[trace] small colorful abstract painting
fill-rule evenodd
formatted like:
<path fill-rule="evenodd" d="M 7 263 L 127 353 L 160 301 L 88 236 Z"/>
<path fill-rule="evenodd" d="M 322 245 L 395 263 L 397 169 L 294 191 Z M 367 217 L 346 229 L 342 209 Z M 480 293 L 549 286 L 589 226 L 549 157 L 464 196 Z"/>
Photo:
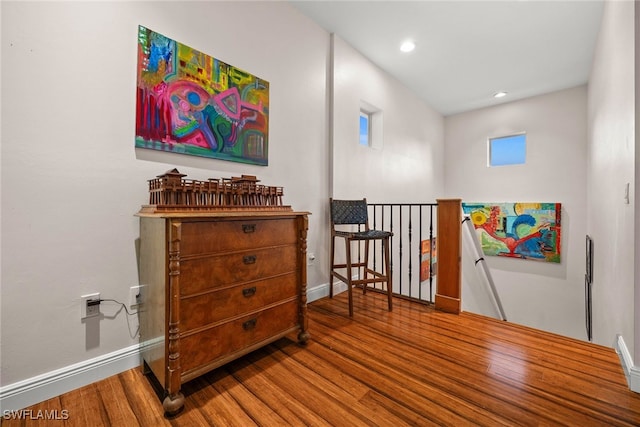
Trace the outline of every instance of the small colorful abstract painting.
<path fill-rule="evenodd" d="M 144 148 L 266 166 L 268 162 L 269 83 L 247 72 L 223 62 L 139 25 L 138 40 L 136 126 L 135 147 Z"/>
<path fill-rule="evenodd" d="M 421 241 L 421 256 L 420 281 L 422 282 L 427 280 L 431 277 L 435 277 L 437 270 L 436 238 L 435 237 L 431 240 L 427 239 Z"/>
<path fill-rule="evenodd" d="M 561 203 L 502 203 L 498 204 L 480 203 L 463 203 L 463 210 L 472 220 L 485 255 L 500 256 L 547 262 L 559 263 L 561 254 Z"/>

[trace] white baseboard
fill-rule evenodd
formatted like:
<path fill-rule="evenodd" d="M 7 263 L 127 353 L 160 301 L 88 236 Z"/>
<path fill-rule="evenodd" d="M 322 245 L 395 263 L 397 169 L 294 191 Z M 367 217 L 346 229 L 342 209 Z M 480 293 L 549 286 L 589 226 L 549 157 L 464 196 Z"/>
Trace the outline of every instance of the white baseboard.
<path fill-rule="evenodd" d="M 140 366 L 140 345 L 136 344 L 129 347 L 34 377 L 5 386 L 0 388 L 0 415 L 4 411 L 19 410 L 32 405 L 122 372 Z"/>
<path fill-rule="evenodd" d="M 0 388 L 0 417 L 3 411 L 19 410 L 92 383 L 140 366 L 140 344 L 136 344 L 129 347 L 101 356 L 27 379 Z M 329 284 L 327 283 L 307 289 L 307 301 L 311 302 L 329 295 Z M 334 294 L 346 291 L 346 284 L 337 280 L 334 284 Z"/>
<path fill-rule="evenodd" d="M 329 296 L 329 285 L 330 284 L 326 283 L 307 289 L 307 302 L 309 303 L 322 298 Z M 341 281 L 335 280 L 334 283 L 334 295 L 336 295 L 347 290 L 347 287 L 345 283 Z"/>
<path fill-rule="evenodd" d="M 636 393 L 640 393 L 640 368 L 634 366 L 632 357 L 621 335 L 617 335 L 614 344 L 614 348 L 619 356 L 624 373 L 626 377 L 629 388 Z"/>

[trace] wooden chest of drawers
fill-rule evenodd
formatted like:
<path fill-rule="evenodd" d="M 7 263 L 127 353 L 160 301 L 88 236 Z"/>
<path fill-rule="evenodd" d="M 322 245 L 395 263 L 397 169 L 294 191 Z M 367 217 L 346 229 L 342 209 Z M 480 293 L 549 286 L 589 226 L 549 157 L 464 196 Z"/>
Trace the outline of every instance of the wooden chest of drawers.
<path fill-rule="evenodd" d="M 307 212 L 246 212 L 137 214 L 140 218 L 140 282 L 142 286 L 142 303 L 139 310 L 140 318 L 141 351 L 145 373 L 154 374 L 166 393 L 163 404 L 166 413 L 176 413 L 184 406 L 184 398 L 180 390 L 181 384 L 290 333 L 298 331 L 298 340 L 303 343 L 308 339 L 306 313 L 306 237 L 308 225 Z"/>

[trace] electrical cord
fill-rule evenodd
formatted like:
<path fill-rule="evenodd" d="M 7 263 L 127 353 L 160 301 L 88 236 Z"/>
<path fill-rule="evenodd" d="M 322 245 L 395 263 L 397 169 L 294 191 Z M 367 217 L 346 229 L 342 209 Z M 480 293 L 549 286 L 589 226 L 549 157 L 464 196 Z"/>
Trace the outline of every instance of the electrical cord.
<path fill-rule="evenodd" d="M 114 302 L 121 305 L 129 316 L 133 315 L 138 314 L 138 311 L 133 312 L 129 312 L 129 311 L 126 306 L 127 305 L 123 303 L 114 299 L 100 299 L 100 302 Z"/>
<path fill-rule="evenodd" d="M 140 329 L 140 325 L 138 324 L 134 332 L 131 331 L 130 318 L 129 316 L 132 316 L 138 314 L 138 311 L 130 312 L 127 308 L 126 304 L 123 303 L 114 299 L 100 299 L 99 302 L 113 302 L 121 306 L 116 312 L 113 317 L 115 317 L 123 308 L 129 317 L 126 318 L 131 338 L 134 338 L 139 336 Z"/>

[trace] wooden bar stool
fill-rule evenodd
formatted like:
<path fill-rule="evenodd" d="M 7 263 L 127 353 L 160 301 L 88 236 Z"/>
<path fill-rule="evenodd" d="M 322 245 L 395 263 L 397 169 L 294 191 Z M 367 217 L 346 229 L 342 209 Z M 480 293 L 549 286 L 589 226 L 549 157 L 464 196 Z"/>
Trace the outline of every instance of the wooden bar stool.
<path fill-rule="evenodd" d="M 366 199 L 358 200 L 336 200 L 330 199 L 331 221 L 331 257 L 330 280 L 330 297 L 333 298 L 333 278 L 336 277 L 347 285 L 349 305 L 349 316 L 353 318 L 353 307 L 352 286 L 362 286 L 364 294 L 369 283 L 382 283 L 386 285 L 386 291 L 388 298 L 388 310 L 392 311 L 392 279 L 390 269 L 389 240 L 393 233 L 386 231 L 370 229 L 368 223 L 368 211 Z M 369 243 L 380 239 L 383 249 L 383 262 L 380 271 L 376 271 L 369 266 Z M 345 238 L 346 264 L 335 264 L 335 237 Z M 364 260 L 360 262 L 352 262 L 351 247 L 351 242 L 365 242 Z M 353 268 L 357 268 L 358 279 L 353 279 Z M 347 269 L 344 275 L 335 270 Z M 351 228 L 346 231 L 336 229 L 336 225 L 340 228 Z M 353 227 L 357 226 L 358 230 L 354 232 Z M 359 230 L 364 225 L 364 231 Z"/>

